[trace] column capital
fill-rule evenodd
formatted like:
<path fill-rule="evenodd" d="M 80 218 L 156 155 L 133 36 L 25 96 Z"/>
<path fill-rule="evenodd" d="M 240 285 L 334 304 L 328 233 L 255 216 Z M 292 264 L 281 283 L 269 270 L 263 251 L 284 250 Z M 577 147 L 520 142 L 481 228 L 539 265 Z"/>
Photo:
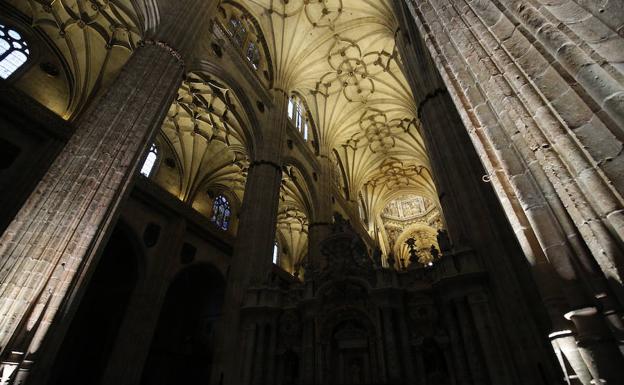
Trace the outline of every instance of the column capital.
<path fill-rule="evenodd" d="M 250 163 L 249 167 L 250 169 L 257 166 L 264 165 L 268 165 L 276 169 L 281 172 L 282 170 L 282 166 L 275 162 L 268 160 L 255 160 Z"/>
<path fill-rule="evenodd" d="M 176 59 L 180 66 L 184 68 L 185 66 L 185 62 L 180 52 L 171 46 L 167 43 L 159 40 L 147 39 L 139 41 L 139 46 L 143 47 L 150 45 L 158 47 L 163 49 Z"/>
<path fill-rule="evenodd" d="M 426 104 L 432 100 L 442 95 L 447 94 L 448 94 L 448 92 L 446 88 L 437 88 L 432 91 L 426 94 L 422 100 L 418 103 L 417 110 L 417 115 L 420 120 L 421 117 L 421 113 Z"/>

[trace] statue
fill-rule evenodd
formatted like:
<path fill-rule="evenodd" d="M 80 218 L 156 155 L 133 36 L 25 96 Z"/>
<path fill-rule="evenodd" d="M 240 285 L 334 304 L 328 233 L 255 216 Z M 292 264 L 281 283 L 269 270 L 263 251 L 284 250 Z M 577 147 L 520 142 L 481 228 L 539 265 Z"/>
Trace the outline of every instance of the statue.
<path fill-rule="evenodd" d="M 452 245 L 448 235 L 448 232 L 446 230 L 438 229 L 437 234 L 437 241 L 439 246 L 442 253 L 443 254 L 446 252 L 451 252 L 452 248 Z"/>
<path fill-rule="evenodd" d="M 409 249 L 409 256 L 410 254 L 409 262 L 413 264 L 417 262 L 418 262 L 418 255 L 416 247 L 416 240 L 412 237 L 411 237 L 407 239 L 405 243 L 406 243 Z"/>
<path fill-rule="evenodd" d="M 341 214 L 336 212 L 333 217 L 334 221 L 333 220 L 333 225 L 332 227 L 334 232 L 342 232 L 346 230 L 350 227 L 350 224 L 348 220 L 344 218 Z"/>
<path fill-rule="evenodd" d="M 431 245 L 430 252 L 431 255 L 433 260 L 435 260 L 439 258 L 440 254 L 440 252 L 436 249 L 435 245 Z"/>

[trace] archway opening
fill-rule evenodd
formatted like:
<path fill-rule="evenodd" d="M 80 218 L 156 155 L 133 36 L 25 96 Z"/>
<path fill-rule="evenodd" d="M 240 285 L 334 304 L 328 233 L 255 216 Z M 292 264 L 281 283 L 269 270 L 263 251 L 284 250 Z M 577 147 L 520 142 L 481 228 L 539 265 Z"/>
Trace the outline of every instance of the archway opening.
<path fill-rule="evenodd" d="M 138 255 L 131 238 L 118 225 L 114 230 L 105 248 L 98 264 L 89 283 L 58 354 L 48 384 L 95 384 L 101 377 L 106 367 L 131 296 L 138 280 Z"/>
<path fill-rule="evenodd" d="M 225 282 L 222 276 L 214 267 L 207 265 L 198 265 L 186 269 L 177 276 L 168 289 L 142 377 L 142 385 L 200 384 L 209 382 L 212 367 L 215 324 L 221 313 L 225 287 Z"/>

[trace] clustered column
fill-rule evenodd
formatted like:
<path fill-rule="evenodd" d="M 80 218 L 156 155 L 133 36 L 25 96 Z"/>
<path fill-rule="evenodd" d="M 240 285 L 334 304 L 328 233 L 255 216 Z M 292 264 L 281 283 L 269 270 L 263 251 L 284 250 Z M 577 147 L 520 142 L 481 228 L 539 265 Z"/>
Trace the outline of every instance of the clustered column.
<path fill-rule="evenodd" d="M 107 234 L 117 214 L 117 209 L 133 180 L 142 154 L 159 128 L 184 75 L 184 62 L 192 52 L 197 36 L 212 14 L 217 1 L 185 0 L 181 1 L 162 1 L 159 9 L 162 19 L 155 36 L 147 38 L 133 54 L 115 81 L 101 98 L 79 120 L 73 136 L 0 239 L 0 262 L 2 266 L 0 293 L 0 344 L 4 381 L 13 383 L 18 366 L 20 375 L 25 375 L 50 327 L 65 323 L 60 318 L 68 317 L 82 283 L 87 281 L 97 261 L 96 250 Z"/>
<path fill-rule="evenodd" d="M 557 12 L 575 9 L 574 15 L 582 15 L 583 23 L 574 23 L 574 29 L 582 30 L 591 21 L 595 27 L 601 19 L 609 27 L 612 17 L 591 17 L 588 10 L 571 1 L 538 9 L 523 1 L 469 2 L 461 0 L 427 0 L 400 7 L 399 14 L 407 15 L 412 49 L 421 55 L 432 56 L 445 82 L 449 92 L 488 171 L 486 176 L 494 185 L 510 220 L 518 225 L 518 235 L 550 315 L 553 343 L 575 369 L 582 383 L 589 383 L 589 370 L 596 380 L 602 378 L 615 382 L 622 381 L 616 370 L 621 359 L 613 340 L 621 338 L 620 307 L 611 292 L 618 295 L 622 288 L 619 278 L 622 252 L 616 241 L 620 232 L 621 204 L 594 167 L 588 161 L 586 154 L 599 157 L 589 141 L 581 151 L 575 140 L 609 137 L 616 140 L 610 133 L 621 120 L 621 104 L 613 105 L 622 88 L 608 72 L 591 64 L 592 60 L 572 39 L 550 22 L 544 8 Z M 621 161 L 617 156 L 598 163 L 617 185 L 618 177 L 610 165 Z M 585 102 L 590 96 L 602 105 L 603 110 L 594 115 Z M 568 74 L 576 78 L 582 87 L 573 89 L 566 80 Z M 610 366 L 595 361 L 612 354 Z M 580 133 L 574 140 L 567 127 Z M 609 44 L 622 39 L 612 34 Z M 618 10 L 605 3 L 605 7 L 618 14 Z M 570 344 L 572 336 L 576 336 L 578 344 Z M 410 44 L 403 41 L 403 51 Z M 591 135 L 582 134 L 589 128 Z M 612 279 L 607 282 L 603 273 Z"/>
<path fill-rule="evenodd" d="M 285 132 L 288 123 L 287 112 L 288 97 L 282 90 L 272 90 L 274 104 L 259 126 L 262 137 L 249 169 L 238 229 L 238 241 L 235 247 L 228 276 L 223 313 L 220 323 L 215 356 L 217 369 L 214 373 L 214 381 L 222 377 L 225 384 L 238 384 L 245 380 L 243 367 L 246 356 L 239 353 L 239 341 L 244 340 L 240 311 L 244 298 L 250 287 L 259 286 L 265 283 L 272 268 L 272 252 L 275 239 L 276 224 L 282 175 L 282 156 Z M 245 334 L 261 326 L 244 324 Z"/>

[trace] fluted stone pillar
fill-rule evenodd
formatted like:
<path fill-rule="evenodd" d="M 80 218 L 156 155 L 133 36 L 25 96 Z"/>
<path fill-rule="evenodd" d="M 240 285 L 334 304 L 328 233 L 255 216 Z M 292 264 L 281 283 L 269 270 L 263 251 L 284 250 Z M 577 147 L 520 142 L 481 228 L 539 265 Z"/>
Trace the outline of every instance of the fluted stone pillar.
<path fill-rule="evenodd" d="M 79 120 L 74 134 L 0 239 L 0 315 L 0 347 L 5 363 L 11 351 L 21 354 L 17 366 L 27 365 L 36 358 L 36 354 L 51 325 L 62 331 L 72 314 L 72 300 L 81 296 L 79 288 L 87 281 L 97 261 L 97 249 L 106 238 L 120 205 L 132 182 L 142 154 L 158 129 L 181 82 L 184 71 L 183 60 L 191 54 L 197 33 L 208 19 L 216 2 L 201 0 L 165 1 L 161 3 L 161 24 L 155 36 L 147 39 L 132 55 L 117 78 L 105 93 Z"/>
<path fill-rule="evenodd" d="M 316 221 L 310 224 L 309 229 L 309 239 L 308 243 L 309 249 L 309 259 L 308 263 L 315 268 L 323 268 L 327 262 L 321 252 L 320 247 L 321 242 L 326 239 L 331 232 L 330 226 L 333 220 L 332 204 L 333 184 L 333 166 L 327 152 L 322 152 L 318 159 L 320 167 L 320 172 L 318 178 L 318 202 L 315 211 L 315 215 Z"/>
<path fill-rule="evenodd" d="M 240 308 L 247 289 L 252 285 L 263 284 L 272 268 L 272 254 L 275 237 L 277 215 L 282 174 L 282 156 L 285 131 L 288 123 L 287 112 L 288 96 L 281 91 L 273 90 L 273 104 L 267 117 L 265 116 L 260 129 L 263 139 L 249 167 L 237 235 L 237 240 L 228 275 L 223 315 L 219 325 L 218 339 L 216 343 L 214 381 L 223 375 L 224 384 L 240 385 L 244 381 L 241 365 L 243 361 L 238 349 L 243 343 L 240 331 Z"/>
<path fill-rule="evenodd" d="M 550 316 L 553 337 L 577 329 L 562 318 L 568 308 L 573 311 L 597 304 L 604 312 L 591 317 L 604 319 L 611 327 L 611 335 L 603 328 L 596 328 L 590 332 L 599 339 L 620 339 L 621 320 L 613 315 L 622 313 L 611 292 L 621 290 L 618 277 L 620 252 L 604 222 L 613 223 L 612 228 L 617 233 L 621 205 L 589 165 L 565 131 L 565 125 L 572 128 L 585 124 L 579 132 L 592 126 L 592 135 L 602 138 L 609 135 L 602 122 L 587 109 L 583 101 L 572 93 L 561 72 L 561 67 L 550 68 L 548 53 L 536 50 L 529 36 L 513 28 L 521 22 L 576 76 L 583 76 L 573 65 L 587 59 L 574 44 L 525 1 L 503 1 L 497 4 L 491 1 L 466 2 L 461 0 L 430 0 L 421 2 L 405 1 L 410 5 L 397 12 L 411 21 L 403 24 L 408 33 L 399 46 L 406 52 L 410 50 L 431 63 L 430 54 L 443 78 L 447 88 L 487 171 L 483 174 L 492 182 L 509 218 L 521 231 L 516 231 Z M 619 116 L 618 108 L 605 103 L 616 95 L 618 87 L 604 71 L 597 70 L 594 84 L 578 77 L 593 98 L 605 97 L 604 111 L 597 115 L 604 121 Z M 427 90 L 432 82 L 421 65 L 419 74 L 415 67 L 407 70 Z M 554 109 L 558 110 L 564 124 L 559 123 L 546 106 L 549 101 Z M 595 269 L 596 261 L 610 279 L 611 289 L 600 272 Z M 597 157 L 593 142 L 584 147 Z M 563 7 L 550 7 L 562 12 L 574 4 L 569 2 Z M 573 360 L 578 357 L 578 351 L 567 350 Z M 594 189 L 590 195 L 583 191 L 590 183 Z M 586 200 L 588 196 L 599 197 L 599 202 Z M 600 162 L 608 173 L 610 164 Z M 581 135 L 581 142 L 589 136 Z M 609 174 L 617 181 L 617 174 Z M 589 331 L 579 330 L 580 335 Z M 535 83 L 529 84 L 527 77 Z"/>

